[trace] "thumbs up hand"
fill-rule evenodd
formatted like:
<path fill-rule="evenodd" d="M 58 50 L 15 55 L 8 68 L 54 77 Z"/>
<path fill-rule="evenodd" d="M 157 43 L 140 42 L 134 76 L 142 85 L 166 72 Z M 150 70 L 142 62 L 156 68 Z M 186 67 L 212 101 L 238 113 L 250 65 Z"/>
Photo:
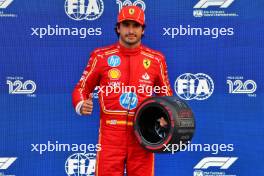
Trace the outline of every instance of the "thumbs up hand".
<path fill-rule="evenodd" d="M 93 108 L 93 103 L 92 98 L 93 100 L 92 94 L 92 92 L 89 96 L 89 97 L 86 101 L 85 99 L 80 110 L 80 113 L 83 115 L 91 115 Z"/>

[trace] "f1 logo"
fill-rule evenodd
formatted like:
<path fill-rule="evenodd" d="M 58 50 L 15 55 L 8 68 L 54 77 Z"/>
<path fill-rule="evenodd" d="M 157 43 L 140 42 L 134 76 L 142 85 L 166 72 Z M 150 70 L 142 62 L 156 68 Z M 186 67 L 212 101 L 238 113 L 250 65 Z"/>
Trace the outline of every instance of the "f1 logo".
<path fill-rule="evenodd" d="M 210 6 L 220 6 L 220 8 L 226 8 L 230 6 L 233 2 L 235 0 L 201 0 L 193 7 L 196 8 L 206 8 Z"/>
<path fill-rule="evenodd" d="M 0 9 L 3 9 L 8 7 L 13 1 L 14 0 L 0 0 Z"/>
<path fill-rule="evenodd" d="M 220 167 L 220 169 L 227 169 L 239 158 L 237 157 L 205 157 L 207 158 L 203 158 L 194 168 L 195 169 L 206 169 L 210 167 Z"/>
<path fill-rule="evenodd" d="M 0 157 L 0 170 L 4 170 L 9 168 L 13 162 L 18 158 L 15 157 L 9 157 L 11 158 L 4 157 Z"/>

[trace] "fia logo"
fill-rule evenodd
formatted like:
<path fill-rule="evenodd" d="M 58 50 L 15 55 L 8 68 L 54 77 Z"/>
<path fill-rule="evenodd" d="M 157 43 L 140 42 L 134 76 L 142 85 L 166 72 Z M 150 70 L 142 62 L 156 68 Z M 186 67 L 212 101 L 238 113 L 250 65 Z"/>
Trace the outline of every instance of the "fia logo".
<path fill-rule="evenodd" d="M 72 19 L 77 21 L 84 20 L 90 20 L 90 21 L 98 19 L 102 14 L 104 10 L 104 4 L 102 0 L 66 0 L 65 3 L 65 11 L 68 16 Z"/>
<path fill-rule="evenodd" d="M 247 80 L 244 82 L 243 82 L 240 80 L 227 80 L 227 83 L 229 87 L 229 93 L 232 94 L 251 94 L 255 92 L 257 88 L 257 85 L 255 81 L 251 80 Z"/>
<path fill-rule="evenodd" d="M 21 80 L 17 80 L 13 82 L 9 80 L 8 79 L 6 83 L 8 84 L 9 88 L 9 94 L 33 94 L 35 91 L 37 86 L 36 85 L 34 81 L 30 80 L 25 81 L 24 84 Z"/>
<path fill-rule="evenodd" d="M 193 12 L 193 16 L 196 17 L 202 17 L 203 15 L 203 10 L 194 10 Z"/>
<path fill-rule="evenodd" d="M 81 153 L 77 153 L 72 155 L 67 159 L 67 160 L 65 164 L 65 170 L 68 176 L 76 176 L 74 175 L 83 176 L 90 176 L 94 175 L 95 171 L 96 159 L 96 154 L 92 153 L 85 154 Z"/>
<path fill-rule="evenodd" d="M 193 176 L 203 176 L 203 171 L 201 170 L 195 170 L 193 174 Z"/>
<path fill-rule="evenodd" d="M 119 9 L 119 13 L 123 7 L 126 6 L 140 6 L 143 10 L 144 12 L 146 8 L 146 5 L 144 1 L 142 0 L 136 0 L 136 1 L 132 3 L 130 0 L 126 0 L 123 2 L 120 0 L 116 0 L 117 5 L 118 3 Z"/>
<path fill-rule="evenodd" d="M 220 6 L 220 8 L 227 8 L 235 1 L 233 0 L 201 0 L 193 7 L 196 8 L 208 8 L 210 6 Z"/>
<path fill-rule="evenodd" d="M 182 99 L 186 100 L 190 100 L 194 99 L 199 100 L 204 100 L 210 97 L 214 90 L 214 83 L 210 76 L 207 75 L 202 73 L 193 74 L 189 73 L 187 73 L 180 75 L 176 80 L 174 86 L 175 91 L 178 96 Z"/>

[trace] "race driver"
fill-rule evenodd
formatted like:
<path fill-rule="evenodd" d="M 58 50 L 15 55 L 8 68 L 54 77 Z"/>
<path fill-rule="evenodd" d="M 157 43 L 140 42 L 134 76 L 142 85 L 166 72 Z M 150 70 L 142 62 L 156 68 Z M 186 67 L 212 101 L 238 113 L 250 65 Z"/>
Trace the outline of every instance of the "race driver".
<path fill-rule="evenodd" d="M 100 116 L 99 145 L 101 143 L 101 151 L 97 152 L 96 167 L 96 175 L 103 176 L 123 176 L 125 169 L 128 176 L 150 176 L 154 175 L 154 154 L 142 148 L 138 142 L 133 132 L 133 126 L 134 114 L 137 106 L 145 99 L 150 96 L 146 90 L 153 87 L 156 95 L 161 96 L 171 96 L 172 92 L 168 78 L 167 68 L 163 54 L 146 47 L 141 44 L 141 39 L 144 33 L 145 25 L 145 15 L 143 10 L 136 6 L 127 6 L 121 9 L 116 26 L 116 32 L 119 37 L 119 41 L 113 45 L 96 49 L 91 55 L 87 66 L 84 71 L 80 80 L 73 91 L 73 104 L 76 111 L 79 115 L 91 115 L 93 108 L 93 104 L 91 94 L 97 85 L 99 86 Z M 130 91 L 108 92 L 106 86 L 116 88 L 122 86 L 132 86 L 136 88 L 144 88 L 140 92 L 136 89 L 131 89 Z M 166 125 L 166 121 L 161 117 L 159 122 L 161 126 Z"/>

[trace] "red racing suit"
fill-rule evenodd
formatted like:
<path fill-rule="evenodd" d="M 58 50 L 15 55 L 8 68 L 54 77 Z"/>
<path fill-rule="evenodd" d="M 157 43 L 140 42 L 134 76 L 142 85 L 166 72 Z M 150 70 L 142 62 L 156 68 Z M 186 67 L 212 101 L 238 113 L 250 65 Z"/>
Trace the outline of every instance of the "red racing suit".
<path fill-rule="evenodd" d="M 96 175 L 117 176 L 123 176 L 125 167 L 128 176 L 149 176 L 154 175 L 154 154 L 142 148 L 136 139 L 133 130 L 133 126 L 134 114 L 137 106 L 146 98 L 150 96 L 153 91 L 154 86 L 157 86 L 154 91 L 156 95 L 163 96 L 171 96 L 172 92 L 168 79 L 167 68 L 164 56 L 160 53 L 150 49 L 142 45 L 133 49 L 128 49 L 117 43 L 107 47 L 97 49 L 92 53 L 87 66 L 80 80 L 73 91 L 73 104 L 77 113 L 79 113 L 83 100 L 88 99 L 90 93 L 92 93 L 96 86 L 100 86 L 99 92 L 100 110 L 100 119 L 99 142 L 102 150 L 97 153 L 96 166 Z M 118 92 L 117 87 L 128 87 L 131 86 L 131 90 L 123 89 Z M 107 92 L 107 88 L 115 88 L 116 92 Z M 138 88 L 133 90 L 133 87 Z"/>

